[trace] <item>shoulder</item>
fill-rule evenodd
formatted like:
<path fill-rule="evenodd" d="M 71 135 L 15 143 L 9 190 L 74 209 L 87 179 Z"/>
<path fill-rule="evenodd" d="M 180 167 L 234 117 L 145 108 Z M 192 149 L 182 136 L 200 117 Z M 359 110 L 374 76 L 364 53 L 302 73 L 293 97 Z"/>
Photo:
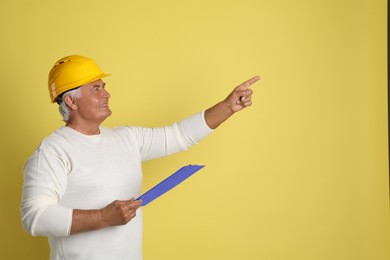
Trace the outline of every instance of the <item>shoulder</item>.
<path fill-rule="evenodd" d="M 58 157 L 67 157 L 66 154 L 68 154 L 69 150 L 77 144 L 81 145 L 83 143 L 76 134 L 72 130 L 67 127 L 63 126 L 64 127 L 60 127 L 51 134 L 43 139 L 37 148 L 35 152 L 43 153 L 47 154 L 51 154 Z"/>
<path fill-rule="evenodd" d="M 60 127 L 50 135 L 44 138 L 41 143 L 39 147 L 39 148 L 44 149 L 48 149 L 58 147 L 62 147 L 66 146 L 67 143 L 70 143 L 72 138 L 67 131 L 66 127 Z"/>
<path fill-rule="evenodd" d="M 69 165 L 69 162 L 66 150 L 67 145 L 66 144 L 67 140 L 64 137 L 60 130 L 62 128 L 58 129 L 50 135 L 44 138 L 39 145 L 35 150 L 31 156 L 27 159 L 24 166 L 27 171 L 31 171 L 36 168 L 37 169 L 42 166 L 50 164 L 53 165 Z"/>

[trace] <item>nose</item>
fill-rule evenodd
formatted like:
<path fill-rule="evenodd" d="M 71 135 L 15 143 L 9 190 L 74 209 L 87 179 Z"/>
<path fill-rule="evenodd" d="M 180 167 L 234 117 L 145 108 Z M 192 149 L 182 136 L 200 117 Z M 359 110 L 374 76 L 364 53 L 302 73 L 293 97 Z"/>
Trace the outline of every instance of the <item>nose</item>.
<path fill-rule="evenodd" d="M 104 91 L 102 92 L 104 97 L 110 98 L 110 94 L 109 93 L 106 89 L 101 89 Z"/>

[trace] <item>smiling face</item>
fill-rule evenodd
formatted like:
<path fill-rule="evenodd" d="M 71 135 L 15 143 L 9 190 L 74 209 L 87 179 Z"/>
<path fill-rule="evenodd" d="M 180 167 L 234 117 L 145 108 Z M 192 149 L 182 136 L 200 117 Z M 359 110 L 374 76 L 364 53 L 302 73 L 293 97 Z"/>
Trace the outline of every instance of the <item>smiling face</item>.
<path fill-rule="evenodd" d="M 80 87 L 80 97 L 74 100 L 74 114 L 78 119 L 79 121 L 88 122 L 100 125 L 105 119 L 111 115 L 111 111 L 108 105 L 110 94 L 106 91 L 105 87 L 105 83 L 100 79 L 99 80 L 89 83 Z"/>

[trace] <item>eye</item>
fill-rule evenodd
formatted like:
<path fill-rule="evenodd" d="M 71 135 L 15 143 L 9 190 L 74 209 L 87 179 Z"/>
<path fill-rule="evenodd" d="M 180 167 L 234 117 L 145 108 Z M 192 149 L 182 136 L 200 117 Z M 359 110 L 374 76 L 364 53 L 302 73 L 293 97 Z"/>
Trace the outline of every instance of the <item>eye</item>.
<path fill-rule="evenodd" d="M 101 85 L 94 85 L 91 89 L 91 93 L 99 92 L 100 90 L 105 89 L 105 84 Z"/>
<path fill-rule="evenodd" d="M 90 90 L 91 93 L 94 93 L 99 89 L 95 86 L 93 86 Z"/>

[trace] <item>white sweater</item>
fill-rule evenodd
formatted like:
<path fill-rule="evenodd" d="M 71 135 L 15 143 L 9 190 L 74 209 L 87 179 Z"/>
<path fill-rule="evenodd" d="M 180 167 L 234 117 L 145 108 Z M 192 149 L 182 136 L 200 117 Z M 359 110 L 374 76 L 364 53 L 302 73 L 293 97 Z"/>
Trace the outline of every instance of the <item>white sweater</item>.
<path fill-rule="evenodd" d="M 135 218 L 125 225 L 106 228 L 100 230 L 70 235 L 73 209 L 100 209 L 115 200 L 125 200 L 139 197 L 141 193 L 142 173 L 141 161 L 153 159 L 186 149 L 212 132 L 205 122 L 203 112 L 167 127 L 157 128 L 129 127 L 118 127 L 110 129 L 100 126 L 100 134 L 91 136 L 85 135 L 68 127 L 61 127 L 43 141 L 33 155 L 27 160 L 24 170 L 24 180 L 21 207 L 22 222 L 25 230 L 35 236 L 48 236 L 51 250 L 51 259 L 67 259 L 138 260 L 142 259 L 142 213 L 139 209 Z"/>

